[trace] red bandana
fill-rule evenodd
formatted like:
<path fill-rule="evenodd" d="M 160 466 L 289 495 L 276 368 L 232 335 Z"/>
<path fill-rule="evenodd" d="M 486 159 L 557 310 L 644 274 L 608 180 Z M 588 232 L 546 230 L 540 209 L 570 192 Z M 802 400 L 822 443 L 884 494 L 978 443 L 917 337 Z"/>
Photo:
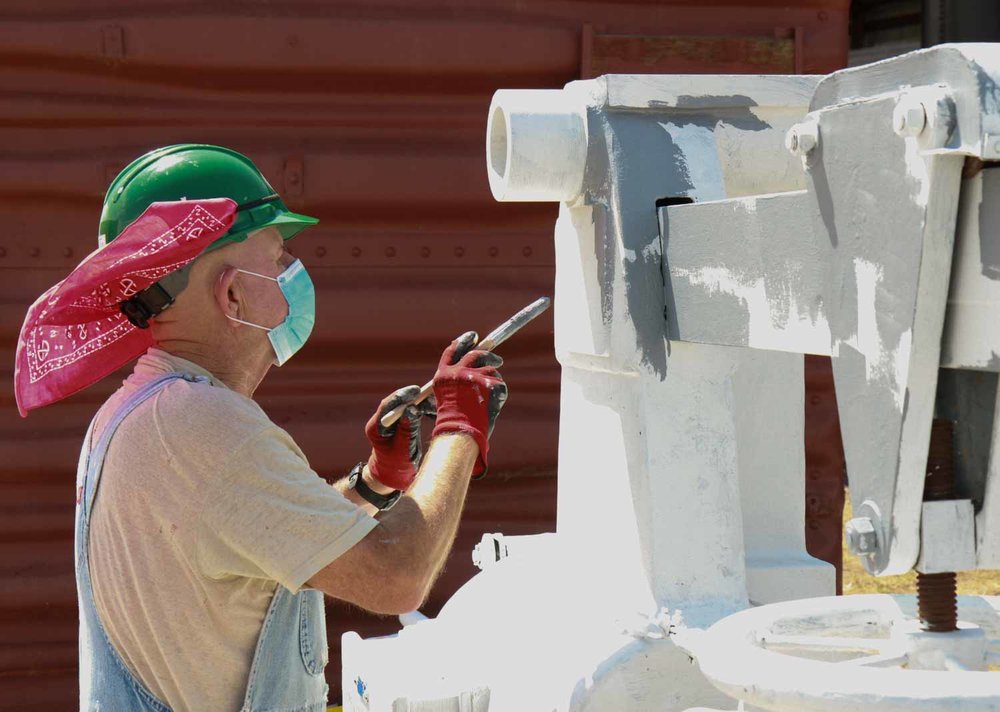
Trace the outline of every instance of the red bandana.
<path fill-rule="evenodd" d="M 110 244 L 91 253 L 66 278 L 48 290 L 29 308 L 18 340 L 15 367 L 15 394 L 20 415 L 26 416 L 28 411 L 59 400 L 86 388 L 145 352 L 153 343 L 150 329 L 138 329 L 121 312 L 118 305 L 167 275 L 189 264 L 233 224 L 237 206 L 231 199 L 215 199 L 154 203 Z"/>

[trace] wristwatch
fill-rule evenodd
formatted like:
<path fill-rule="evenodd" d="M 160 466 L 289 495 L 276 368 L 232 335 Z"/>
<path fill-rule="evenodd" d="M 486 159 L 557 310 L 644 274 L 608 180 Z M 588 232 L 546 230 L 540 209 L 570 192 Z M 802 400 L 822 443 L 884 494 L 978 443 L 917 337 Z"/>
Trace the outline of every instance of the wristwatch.
<path fill-rule="evenodd" d="M 359 462 L 350 472 L 348 480 L 348 487 L 355 490 L 361 497 L 381 511 L 385 511 L 393 507 L 403 493 L 401 490 L 395 490 L 388 494 L 383 495 L 375 491 L 364 482 L 362 475 L 366 462 Z"/>

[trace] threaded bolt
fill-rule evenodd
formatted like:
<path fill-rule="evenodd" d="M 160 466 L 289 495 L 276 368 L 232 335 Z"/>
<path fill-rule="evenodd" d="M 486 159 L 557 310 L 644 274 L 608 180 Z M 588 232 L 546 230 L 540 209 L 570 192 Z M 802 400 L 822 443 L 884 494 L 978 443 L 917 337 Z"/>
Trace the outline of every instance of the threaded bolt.
<path fill-rule="evenodd" d="M 957 601 L 956 574 L 952 572 L 925 574 L 917 572 L 917 585 L 918 612 L 923 630 L 931 632 L 949 632 L 957 630 Z M 937 418 L 932 425 L 923 498 L 924 501 L 937 501 L 951 499 L 954 495 L 955 481 L 953 461 L 953 422 Z"/>
<path fill-rule="evenodd" d="M 924 631 L 932 632 L 949 632 L 957 630 L 957 575 L 952 572 L 925 574 L 917 572 L 917 583 L 918 614 Z"/>

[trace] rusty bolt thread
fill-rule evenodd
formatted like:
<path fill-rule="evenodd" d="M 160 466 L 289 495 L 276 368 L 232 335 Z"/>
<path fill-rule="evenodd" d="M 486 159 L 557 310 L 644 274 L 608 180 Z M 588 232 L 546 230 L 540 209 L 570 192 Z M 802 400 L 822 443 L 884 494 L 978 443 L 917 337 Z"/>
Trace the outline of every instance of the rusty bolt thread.
<path fill-rule="evenodd" d="M 931 632 L 949 632 L 957 630 L 957 599 L 956 574 L 952 572 L 925 574 L 917 572 L 917 585 L 918 612 L 923 630 Z M 927 467 L 923 497 L 924 501 L 948 500 L 954 496 L 955 482 L 953 460 L 953 422 L 937 418 L 933 423 L 929 446 Z"/>
<path fill-rule="evenodd" d="M 917 572 L 917 591 L 918 611 L 923 630 L 931 632 L 949 632 L 957 630 L 957 579 L 956 574 L 952 572 L 932 574 L 925 574 Z"/>

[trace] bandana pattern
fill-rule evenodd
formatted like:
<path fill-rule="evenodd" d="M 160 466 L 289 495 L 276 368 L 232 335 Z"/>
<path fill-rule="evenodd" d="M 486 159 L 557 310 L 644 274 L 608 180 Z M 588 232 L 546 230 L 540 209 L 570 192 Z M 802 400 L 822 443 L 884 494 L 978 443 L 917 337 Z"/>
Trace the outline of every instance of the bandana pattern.
<path fill-rule="evenodd" d="M 115 240 L 90 254 L 69 276 L 42 295 L 28 311 L 18 344 L 15 371 L 15 392 L 22 417 L 29 410 L 61 399 L 97 381 L 142 353 L 152 344 L 151 333 L 133 326 L 119 309 L 120 304 L 165 276 L 191 263 L 208 245 L 227 231 L 234 220 L 236 204 L 228 198 L 153 204 Z"/>

